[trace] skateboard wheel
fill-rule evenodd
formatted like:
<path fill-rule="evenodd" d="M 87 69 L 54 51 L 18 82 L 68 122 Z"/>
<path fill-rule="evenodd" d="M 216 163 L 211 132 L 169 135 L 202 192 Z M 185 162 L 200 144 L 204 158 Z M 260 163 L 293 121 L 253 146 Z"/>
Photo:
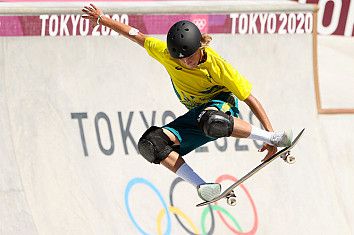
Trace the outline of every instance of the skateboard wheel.
<path fill-rule="evenodd" d="M 296 162 L 296 158 L 293 156 L 287 156 L 285 160 L 287 163 L 292 164 Z"/>
<path fill-rule="evenodd" d="M 290 154 L 290 151 L 286 151 L 288 152 L 283 153 L 280 157 L 285 161 Z"/>
<path fill-rule="evenodd" d="M 228 197 L 227 200 L 227 204 L 231 206 L 235 206 L 237 203 L 236 197 L 232 196 L 233 197 Z"/>

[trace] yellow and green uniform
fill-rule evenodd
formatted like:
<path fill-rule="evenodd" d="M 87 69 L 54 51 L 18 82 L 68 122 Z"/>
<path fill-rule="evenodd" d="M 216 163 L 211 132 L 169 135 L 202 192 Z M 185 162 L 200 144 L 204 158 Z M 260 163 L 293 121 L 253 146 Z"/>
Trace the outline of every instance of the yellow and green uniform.
<path fill-rule="evenodd" d="M 223 92 L 232 92 L 239 100 L 243 101 L 250 95 L 252 86 L 242 75 L 227 62 L 217 54 L 214 50 L 209 47 L 204 48 L 207 55 L 207 60 L 194 69 L 189 69 L 181 65 L 177 59 L 170 57 L 166 43 L 156 38 L 148 37 L 145 41 L 144 46 L 150 56 L 151 56 L 162 64 L 165 68 L 170 76 L 177 95 L 181 102 L 189 109 L 196 107 L 211 100 L 219 94 Z"/>
<path fill-rule="evenodd" d="M 200 64 L 194 69 L 190 69 L 182 65 L 179 60 L 171 57 L 168 51 L 166 42 L 160 40 L 152 37 L 145 38 L 144 47 L 147 51 L 149 55 L 161 63 L 165 68 L 170 76 L 175 91 L 181 103 L 185 105 L 190 111 L 172 122 L 163 127 L 175 133 L 181 144 L 181 150 L 180 154 L 183 155 L 202 145 L 214 139 L 206 136 L 202 131 L 198 129 L 196 121 L 199 114 L 205 107 L 215 107 L 222 111 L 234 116 L 238 116 L 237 99 L 243 101 L 250 95 L 252 86 L 249 81 L 242 76 L 236 69 L 216 53 L 212 48 L 208 47 L 204 49 L 207 55 L 206 61 Z"/>

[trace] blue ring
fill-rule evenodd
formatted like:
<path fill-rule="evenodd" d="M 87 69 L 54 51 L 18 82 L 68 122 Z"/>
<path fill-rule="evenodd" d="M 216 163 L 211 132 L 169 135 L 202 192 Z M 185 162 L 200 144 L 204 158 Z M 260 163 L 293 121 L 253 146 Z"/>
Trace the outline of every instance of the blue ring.
<path fill-rule="evenodd" d="M 131 212 L 129 205 L 129 195 L 130 191 L 135 184 L 144 184 L 149 187 L 156 193 L 164 208 L 167 216 L 167 228 L 164 234 L 169 235 L 167 234 L 171 234 L 171 220 L 169 211 L 168 207 L 163 198 L 161 194 L 158 190 L 152 183 L 147 180 L 143 178 L 133 178 L 133 179 L 129 181 L 125 191 L 125 205 L 129 216 L 134 225 L 139 231 L 141 234 L 148 235 L 148 233 L 143 230 L 136 221 Z"/>

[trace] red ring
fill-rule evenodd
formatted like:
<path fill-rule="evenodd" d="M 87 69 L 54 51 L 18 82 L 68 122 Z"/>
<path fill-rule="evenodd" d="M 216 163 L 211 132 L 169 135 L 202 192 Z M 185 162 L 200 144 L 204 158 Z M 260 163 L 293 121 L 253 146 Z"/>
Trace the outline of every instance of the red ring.
<path fill-rule="evenodd" d="M 242 183 L 240 186 L 246 194 L 251 203 L 253 211 L 254 217 L 254 222 L 253 227 L 250 231 L 246 232 L 242 232 L 238 231 L 230 225 L 228 223 L 223 216 L 221 212 L 217 211 L 218 214 L 223 222 L 234 234 L 241 235 L 254 235 L 256 232 L 258 228 L 258 218 L 256 206 L 250 194 L 246 188 Z M 216 179 L 216 183 L 220 183 L 225 180 L 230 180 L 236 182 L 237 180 L 236 178 L 230 175 L 221 175 Z M 214 203 L 217 205 L 217 202 Z"/>

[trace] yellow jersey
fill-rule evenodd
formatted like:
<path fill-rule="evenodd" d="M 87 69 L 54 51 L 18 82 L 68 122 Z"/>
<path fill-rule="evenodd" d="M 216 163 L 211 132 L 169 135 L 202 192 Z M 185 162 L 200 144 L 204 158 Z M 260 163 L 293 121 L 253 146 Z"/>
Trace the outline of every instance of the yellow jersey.
<path fill-rule="evenodd" d="M 175 91 L 181 102 L 189 109 L 191 109 L 206 103 L 222 92 L 231 92 L 241 101 L 245 100 L 251 93 L 252 86 L 250 82 L 212 49 L 206 46 L 205 51 L 207 55 L 207 60 L 203 63 L 199 64 L 197 68 L 191 69 L 183 66 L 178 60 L 171 57 L 168 51 L 166 42 L 160 40 L 152 37 L 147 37 L 145 40 L 144 47 L 147 51 L 149 55 L 161 63 L 165 68 L 170 76 Z"/>

